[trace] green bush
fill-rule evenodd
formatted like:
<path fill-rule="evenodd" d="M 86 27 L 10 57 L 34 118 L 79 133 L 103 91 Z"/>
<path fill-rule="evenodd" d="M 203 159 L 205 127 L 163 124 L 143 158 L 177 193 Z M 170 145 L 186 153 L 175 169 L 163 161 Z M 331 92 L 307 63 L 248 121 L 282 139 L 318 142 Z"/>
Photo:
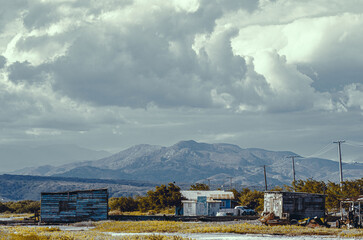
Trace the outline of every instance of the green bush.
<path fill-rule="evenodd" d="M 15 201 L 0 203 L 0 213 L 6 212 L 15 213 L 33 213 L 40 210 L 40 201 L 24 200 L 20 201 Z"/>
<path fill-rule="evenodd" d="M 181 197 L 180 188 L 173 183 L 169 183 L 166 187 L 166 185 L 155 186 L 155 190 L 151 190 L 147 192 L 146 196 L 137 196 L 136 198 L 128 197 L 110 198 L 109 202 L 109 206 L 111 211 L 117 210 L 122 211 L 133 211 L 138 210 L 142 212 L 146 212 L 152 210 L 159 211 L 163 209 L 170 208 L 176 206 L 181 206 Z"/>

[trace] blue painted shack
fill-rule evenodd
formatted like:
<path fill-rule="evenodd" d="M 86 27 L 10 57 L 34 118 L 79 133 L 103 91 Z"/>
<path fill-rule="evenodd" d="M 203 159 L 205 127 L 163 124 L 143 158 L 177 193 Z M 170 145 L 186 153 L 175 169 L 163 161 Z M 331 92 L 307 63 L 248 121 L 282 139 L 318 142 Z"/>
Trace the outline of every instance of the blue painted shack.
<path fill-rule="evenodd" d="M 94 189 L 92 190 L 85 190 L 61 192 L 45 192 L 41 193 L 41 200 L 40 221 L 46 223 L 69 222 L 90 221 L 108 220 L 108 189 Z"/>

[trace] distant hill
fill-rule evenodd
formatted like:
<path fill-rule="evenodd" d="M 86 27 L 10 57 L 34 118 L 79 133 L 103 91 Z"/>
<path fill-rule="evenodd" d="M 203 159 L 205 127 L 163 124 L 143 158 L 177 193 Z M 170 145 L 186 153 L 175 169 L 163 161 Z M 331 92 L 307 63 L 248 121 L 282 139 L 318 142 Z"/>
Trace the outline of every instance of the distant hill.
<path fill-rule="evenodd" d="M 68 164 L 58 167 L 47 166 L 17 171 L 17 174 L 87 178 L 116 179 L 131 179 L 140 181 L 163 182 L 190 183 L 197 182 L 211 183 L 216 186 L 221 185 L 229 185 L 231 176 L 234 186 L 264 186 L 263 167 L 266 164 L 268 184 L 275 185 L 292 184 L 292 166 L 291 159 L 286 159 L 287 156 L 297 154 L 287 151 L 271 151 L 255 148 L 243 149 L 236 145 L 222 143 L 216 144 L 199 143 L 192 141 L 182 141 L 172 146 L 168 147 L 149 145 L 137 145 L 108 157 L 93 161 L 80 162 Z M 339 182 L 339 169 L 338 162 L 317 158 L 295 158 L 296 175 L 297 179 L 313 178 L 318 180 Z M 347 163 L 343 165 L 345 179 L 354 179 L 362 177 L 363 167 L 362 163 L 351 164 Z"/>
<path fill-rule="evenodd" d="M 0 176 L 0 201 L 12 201 L 28 199 L 29 200 L 40 200 L 40 192 L 53 192 L 66 191 L 92 189 L 108 188 L 110 197 L 144 195 L 149 190 L 154 188 L 157 185 L 149 182 L 122 180 L 113 180 L 91 179 L 72 178 L 54 177 L 29 176 L 23 175 L 11 175 L 5 174 Z"/>

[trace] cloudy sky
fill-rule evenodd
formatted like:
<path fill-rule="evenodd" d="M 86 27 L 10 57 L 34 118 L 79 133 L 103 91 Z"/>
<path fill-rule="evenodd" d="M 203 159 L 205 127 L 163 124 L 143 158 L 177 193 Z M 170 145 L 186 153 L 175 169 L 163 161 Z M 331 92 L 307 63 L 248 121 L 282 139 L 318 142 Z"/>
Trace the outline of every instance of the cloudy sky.
<path fill-rule="evenodd" d="M 254 147 L 272 150 L 289 150 L 307 157 L 328 149 L 324 157 L 337 158 L 335 140 L 348 140 L 343 147 L 343 161 L 358 161 L 363 152 L 363 0 L 357 0 L 179 0 L 107 0 L 99 1 L 77 0 L 0 0 L 0 145 L 1 149 L 31 147 L 64 144 L 69 144 L 95 150 L 104 150 L 114 153 L 136 144 L 142 143 L 169 146 L 181 140 L 191 139 L 208 143 L 223 142 L 237 144 L 243 148 Z M 45 164 L 34 159 L 30 162 L 13 161 L 10 157 L 0 159 L 6 166 L 2 171 L 20 168 L 24 166 Z"/>

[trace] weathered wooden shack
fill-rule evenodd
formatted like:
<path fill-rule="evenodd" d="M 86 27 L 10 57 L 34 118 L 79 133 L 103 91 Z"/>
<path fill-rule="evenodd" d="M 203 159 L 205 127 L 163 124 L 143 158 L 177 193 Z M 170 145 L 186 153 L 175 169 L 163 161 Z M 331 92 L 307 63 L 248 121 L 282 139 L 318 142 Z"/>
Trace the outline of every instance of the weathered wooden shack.
<path fill-rule="evenodd" d="M 296 192 L 268 191 L 264 193 L 264 213 L 274 213 L 275 216 L 281 219 L 301 219 L 309 217 L 318 217 L 320 218 L 325 216 L 325 195 L 321 194 L 315 194 Z"/>
<path fill-rule="evenodd" d="M 86 190 L 62 192 L 45 192 L 41 193 L 41 202 L 40 221 L 46 223 L 67 222 L 90 221 L 108 220 L 108 189 L 95 189 L 93 190 Z"/>

